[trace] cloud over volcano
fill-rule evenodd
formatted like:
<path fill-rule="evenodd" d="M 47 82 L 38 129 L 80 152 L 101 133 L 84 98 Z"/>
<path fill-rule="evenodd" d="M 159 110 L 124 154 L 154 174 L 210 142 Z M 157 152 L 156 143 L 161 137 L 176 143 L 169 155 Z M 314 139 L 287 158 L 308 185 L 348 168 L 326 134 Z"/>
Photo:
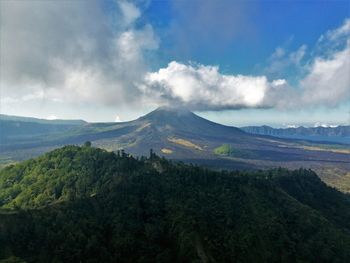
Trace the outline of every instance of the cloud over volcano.
<path fill-rule="evenodd" d="M 1 92 L 2 103 L 9 109 L 11 105 L 31 101 L 36 104 L 41 100 L 70 104 L 74 107 L 79 104 L 91 104 L 107 107 L 115 105 L 134 105 L 141 102 L 145 105 L 175 105 L 182 106 L 195 110 L 218 110 L 244 108 L 288 108 L 318 106 L 332 107 L 349 99 L 350 79 L 349 57 L 350 53 L 350 19 L 346 19 L 340 27 L 330 30 L 320 37 L 315 47 L 311 48 L 303 44 L 300 48 L 290 53 L 278 47 L 271 58 L 269 70 L 274 73 L 284 71 L 292 67 L 298 67 L 299 77 L 297 81 L 292 83 L 287 77 L 269 76 L 268 71 L 253 74 L 240 74 L 236 72 L 222 73 L 219 66 L 193 62 L 186 63 L 172 60 L 165 66 L 159 67 L 156 54 L 161 52 L 161 37 L 144 15 L 146 5 L 125 1 L 111 2 L 108 8 L 99 1 L 1 1 L 1 46 L 0 50 Z M 233 35 L 219 34 L 218 39 L 232 39 Z M 226 18 L 212 26 L 223 26 Z M 202 10 L 204 15 L 211 10 L 210 6 Z M 206 22 L 216 21 L 214 12 L 212 18 Z M 225 16 L 230 17 L 229 11 Z"/>

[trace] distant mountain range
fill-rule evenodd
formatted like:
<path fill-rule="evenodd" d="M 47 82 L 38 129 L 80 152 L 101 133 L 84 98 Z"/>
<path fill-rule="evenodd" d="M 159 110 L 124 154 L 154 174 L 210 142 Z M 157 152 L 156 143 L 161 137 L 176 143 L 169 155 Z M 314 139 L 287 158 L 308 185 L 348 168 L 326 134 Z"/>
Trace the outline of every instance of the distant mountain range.
<path fill-rule="evenodd" d="M 242 127 L 241 129 L 249 133 L 254 134 L 274 136 L 284 138 L 302 139 L 318 141 L 326 141 L 335 142 L 346 143 L 350 144 L 350 126 L 325 127 L 320 126 L 318 127 L 308 127 L 284 128 L 273 128 L 269 126 L 252 126 Z"/>
<path fill-rule="evenodd" d="M 30 117 L 13 116 L 11 115 L 0 114 L 0 121 L 6 121 L 23 122 L 27 122 L 43 124 L 47 124 L 66 125 L 81 125 L 87 123 L 86 121 L 82 120 L 75 120 L 55 119 L 51 120 L 47 119 L 42 119 Z"/>
<path fill-rule="evenodd" d="M 12 116 L 0 114 L 0 146 L 10 144 L 17 144 L 21 142 L 26 142 L 37 139 L 41 137 L 53 136 L 67 132 L 80 126 L 86 124 L 86 122 L 82 120 L 52 120 L 40 119 L 28 117 L 24 117 Z"/>
<path fill-rule="evenodd" d="M 92 145 L 112 151 L 123 150 L 136 156 L 148 155 L 151 148 L 156 153 L 170 159 L 199 164 L 216 169 L 243 169 L 247 170 L 277 167 L 295 168 L 304 167 L 314 169 L 328 183 L 346 191 L 350 191 L 350 184 L 347 184 L 349 170 L 349 159 L 350 153 L 348 145 L 341 144 L 319 143 L 274 137 L 247 133 L 240 129 L 215 123 L 200 117 L 187 110 L 168 108 L 159 108 L 133 121 L 117 123 L 89 123 L 78 121 L 60 123 L 48 121 L 43 123 L 14 120 L 0 120 L 0 165 L 37 156 L 45 152 L 69 144 L 82 144 L 86 141 L 91 141 Z"/>

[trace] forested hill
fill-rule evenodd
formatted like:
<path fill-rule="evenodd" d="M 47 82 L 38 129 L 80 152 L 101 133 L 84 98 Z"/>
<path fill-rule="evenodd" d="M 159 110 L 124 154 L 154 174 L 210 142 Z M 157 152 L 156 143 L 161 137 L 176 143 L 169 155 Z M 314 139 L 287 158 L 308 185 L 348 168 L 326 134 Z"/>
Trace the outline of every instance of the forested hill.
<path fill-rule="evenodd" d="M 55 150 L 40 157 L 3 168 L 0 173 L 0 262 L 350 262 L 350 204 L 349 197 L 327 186 L 310 170 L 301 169 L 293 171 L 278 169 L 252 173 L 242 172 L 216 172 L 189 165 L 170 162 L 151 153 L 149 158 L 136 159 L 122 152 L 116 154 L 92 147 L 88 144 L 82 147 L 68 146 Z"/>

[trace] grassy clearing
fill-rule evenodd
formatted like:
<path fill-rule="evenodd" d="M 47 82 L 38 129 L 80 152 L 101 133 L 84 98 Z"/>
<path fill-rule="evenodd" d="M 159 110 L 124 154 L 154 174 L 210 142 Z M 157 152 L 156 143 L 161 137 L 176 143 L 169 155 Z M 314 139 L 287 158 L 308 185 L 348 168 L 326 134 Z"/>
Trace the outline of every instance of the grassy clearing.
<path fill-rule="evenodd" d="M 231 145 L 225 144 L 222 145 L 214 149 L 214 153 L 217 155 L 220 155 L 234 157 L 252 159 L 257 158 L 258 156 L 256 153 L 250 150 L 243 149 L 239 149 L 233 148 Z"/>

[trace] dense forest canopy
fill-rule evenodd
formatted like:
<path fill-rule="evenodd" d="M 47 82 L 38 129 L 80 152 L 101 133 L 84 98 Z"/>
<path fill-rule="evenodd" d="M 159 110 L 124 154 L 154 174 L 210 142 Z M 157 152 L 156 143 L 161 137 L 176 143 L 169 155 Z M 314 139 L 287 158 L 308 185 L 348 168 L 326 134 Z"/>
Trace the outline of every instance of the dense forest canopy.
<path fill-rule="evenodd" d="M 149 157 L 134 158 L 122 151 L 117 154 L 96 148 L 87 143 L 83 146 L 66 146 L 34 159 L 6 167 L 0 171 L 0 258 L 0 262 L 350 262 L 350 202 L 349 197 L 325 185 L 312 170 L 301 169 L 293 171 L 278 169 L 254 172 L 217 172 L 195 166 L 172 162 L 157 156 L 151 151 Z"/>

